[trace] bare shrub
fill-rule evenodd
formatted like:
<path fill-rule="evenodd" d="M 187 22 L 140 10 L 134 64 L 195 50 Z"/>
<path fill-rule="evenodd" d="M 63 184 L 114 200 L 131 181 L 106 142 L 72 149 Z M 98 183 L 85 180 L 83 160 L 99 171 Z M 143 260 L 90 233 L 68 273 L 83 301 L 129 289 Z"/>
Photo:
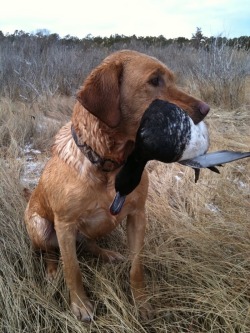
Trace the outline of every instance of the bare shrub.
<path fill-rule="evenodd" d="M 224 45 L 218 46 L 215 43 L 208 48 L 210 49 L 199 48 L 192 56 L 190 55 L 188 63 L 187 72 L 188 81 L 190 82 L 194 90 L 199 92 L 201 98 L 211 103 L 212 105 L 224 107 L 231 109 L 237 108 L 241 106 L 245 99 L 245 90 L 246 78 L 250 71 L 250 55 L 248 52 Z"/>
<path fill-rule="evenodd" d="M 81 45 L 73 47 L 67 45 L 63 45 L 55 41 L 51 43 L 45 40 L 30 36 L 24 38 L 16 39 L 13 43 L 9 40 L 5 40 L 1 42 L 0 61 L 0 94 L 10 98 L 11 100 L 17 99 L 30 102 L 42 96 L 52 96 L 61 94 L 71 97 L 79 87 L 87 73 L 96 65 L 100 62 L 105 53 L 105 49 L 84 50 Z"/>
<path fill-rule="evenodd" d="M 231 108 L 239 107 L 244 101 L 245 78 L 250 71 L 249 65 L 250 61 L 249 51 L 228 46 L 224 43 L 217 45 L 216 38 L 209 47 L 195 48 L 188 44 L 173 43 L 169 45 L 161 45 L 147 44 L 132 38 L 126 43 L 116 43 L 108 48 L 101 45 L 97 46 L 90 41 L 86 48 L 86 42 L 61 40 L 52 36 L 40 38 L 36 36 L 21 36 L 13 40 L 6 38 L 1 40 L 0 57 L 0 95 L 11 99 L 32 102 L 44 96 L 50 97 L 58 95 L 73 96 L 79 88 L 87 74 L 110 53 L 118 49 L 128 48 L 149 54 L 158 58 L 168 65 L 177 75 L 182 83 L 185 78 L 186 85 L 191 91 L 213 105 Z"/>

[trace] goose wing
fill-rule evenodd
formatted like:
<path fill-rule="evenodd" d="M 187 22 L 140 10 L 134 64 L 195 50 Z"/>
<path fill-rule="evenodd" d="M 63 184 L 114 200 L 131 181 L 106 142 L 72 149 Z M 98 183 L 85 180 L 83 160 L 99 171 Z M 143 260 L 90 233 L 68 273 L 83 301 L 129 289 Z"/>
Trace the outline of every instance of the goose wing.
<path fill-rule="evenodd" d="M 222 166 L 223 164 L 238 160 L 243 158 L 250 157 L 250 152 L 238 152 L 223 150 L 224 151 L 220 151 L 208 153 L 194 158 L 181 161 L 179 161 L 179 163 L 193 168 L 195 172 L 195 183 L 198 181 L 200 173 L 200 169 L 203 168 L 207 168 L 212 171 L 218 173 L 220 173 L 217 167 L 215 166 Z"/>
<path fill-rule="evenodd" d="M 238 152 L 223 150 L 221 151 L 213 152 L 202 155 L 194 158 L 181 161 L 178 162 L 182 164 L 189 166 L 196 169 L 205 168 L 209 168 L 214 169 L 214 167 L 237 160 L 248 157 L 250 157 L 250 152 Z"/>

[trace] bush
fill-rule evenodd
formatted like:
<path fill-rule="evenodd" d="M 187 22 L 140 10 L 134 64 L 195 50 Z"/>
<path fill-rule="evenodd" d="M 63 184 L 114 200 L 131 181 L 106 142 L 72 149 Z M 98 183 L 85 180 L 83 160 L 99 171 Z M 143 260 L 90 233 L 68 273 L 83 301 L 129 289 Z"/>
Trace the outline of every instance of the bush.
<path fill-rule="evenodd" d="M 198 90 L 202 99 L 208 101 L 213 105 L 225 107 L 232 109 L 239 107 L 243 103 L 245 95 L 245 90 L 246 78 L 250 71 L 250 56 L 248 52 L 227 46 L 224 44 L 219 47 L 215 43 L 209 47 L 209 50 L 201 48 L 189 59 L 188 73 L 187 74 L 193 85 L 195 90 Z"/>
<path fill-rule="evenodd" d="M 177 74 L 181 82 L 185 82 L 189 90 L 209 103 L 217 106 L 221 105 L 231 108 L 237 107 L 243 103 L 246 77 L 250 72 L 250 58 L 249 51 L 229 46 L 223 39 L 213 39 L 207 44 L 194 47 L 192 43 L 180 38 L 176 40 L 168 41 L 161 36 L 157 38 L 150 38 L 117 36 L 101 39 L 89 37 L 81 41 L 75 38 L 67 38 L 61 39 L 55 34 L 47 36 L 39 35 L 30 35 L 18 32 L 14 35 L 0 38 L 0 95 L 11 99 L 32 102 L 43 96 L 51 97 L 57 95 L 63 95 L 70 96 L 74 95 L 88 73 L 110 53 L 116 50 L 127 48 L 140 51 L 149 54 L 158 58 Z"/>

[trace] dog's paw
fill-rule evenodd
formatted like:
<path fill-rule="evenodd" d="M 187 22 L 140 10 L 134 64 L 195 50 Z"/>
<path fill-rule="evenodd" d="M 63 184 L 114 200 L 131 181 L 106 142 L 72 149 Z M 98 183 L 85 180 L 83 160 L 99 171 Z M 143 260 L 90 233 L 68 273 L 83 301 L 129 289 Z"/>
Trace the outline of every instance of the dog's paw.
<path fill-rule="evenodd" d="M 71 303 L 71 309 L 73 313 L 76 317 L 79 320 L 86 323 L 90 323 L 93 319 L 94 313 L 94 308 L 92 303 L 91 303 L 88 299 L 83 302 L 80 302 L 77 304 L 74 302 Z"/>
<path fill-rule="evenodd" d="M 95 241 L 96 240 L 89 240 L 91 239 L 87 240 L 87 247 L 88 249 L 92 254 L 106 262 L 115 262 L 124 261 L 125 259 L 125 257 L 119 253 L 111 250 L 108 250 L 98 246 Z"/>
<path fill-rule="evenodd" d="M 125 259 L 125 257 L 118 252 L 113 251 L 105 249 L 101 249 L 100 254 L 99 254 L 102 260 L 106 262 L 111 262 L 109 263 L 124 261 Z"/>
<path fill-rule="evenodd" d="M 56 262 L 51 261 L 47 261 L 46 264 L 46 277 L 49 281 L 53 281 L 56 277 L 57 273 L 58 263 Z"/>
<path fill-rule="evenodd" d="M 142 294 L 142 290 L 140 290 L 140 294 L 135 298 L 134 297 L 133 302 L 137 309 L 139 318 L 145 322 L 152 320 L 155 316 L 155 313 L 153 308 L 151 304 L 147 295 L 146 294 Z"/>
<path fill-rule="evenodd" d="M 153 308 L 152 307 L 150 303 L 149 302 L 145 302 L 147 303 L 140 304 L 138 311 L 139 309 L 139 315 L 142 320 L 146 322 L 147 321 L 151 320 L 155 317 Z"/>

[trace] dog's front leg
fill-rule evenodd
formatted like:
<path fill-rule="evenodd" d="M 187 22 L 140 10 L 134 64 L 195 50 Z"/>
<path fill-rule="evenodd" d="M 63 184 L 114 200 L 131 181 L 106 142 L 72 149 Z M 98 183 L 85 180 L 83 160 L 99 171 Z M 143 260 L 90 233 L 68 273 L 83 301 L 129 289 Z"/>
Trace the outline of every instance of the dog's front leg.
<path fill-rule="evenodd" d="M 76 253 L 76 231 L 67 223 L 57 220 L 55 223 L 55 228 L 57 236 L 63 263 L 64 275 L 66 283 L 70 293 L 70 297 L 71 307 L 72 311 L 77 318 L 82 321 L 89 322 L 93 317 L 93 306 L 89 300 L 86 294 L 82 283 L 82 279 L 78 261 Z"/>
<path fill-rule="evenodd" d="M 147 301 L 147 297 L 145 289 L 144 272 L 143 265 L 141 259 L 141 253 L 143 249 L 144 243 L 145 232 L 146 224 L 146 218 L 144 208 L 143 210 L 133 215 L 128 215 L 127 220 L 127 236 L 130 253 L 131 260 L 130 279 L 131 288 L 134 300 L 136 305 L 138 306 L 141 317 L 146 320 L 152 318 L 153 314 L 152 309 L 150 305 Z"/>

